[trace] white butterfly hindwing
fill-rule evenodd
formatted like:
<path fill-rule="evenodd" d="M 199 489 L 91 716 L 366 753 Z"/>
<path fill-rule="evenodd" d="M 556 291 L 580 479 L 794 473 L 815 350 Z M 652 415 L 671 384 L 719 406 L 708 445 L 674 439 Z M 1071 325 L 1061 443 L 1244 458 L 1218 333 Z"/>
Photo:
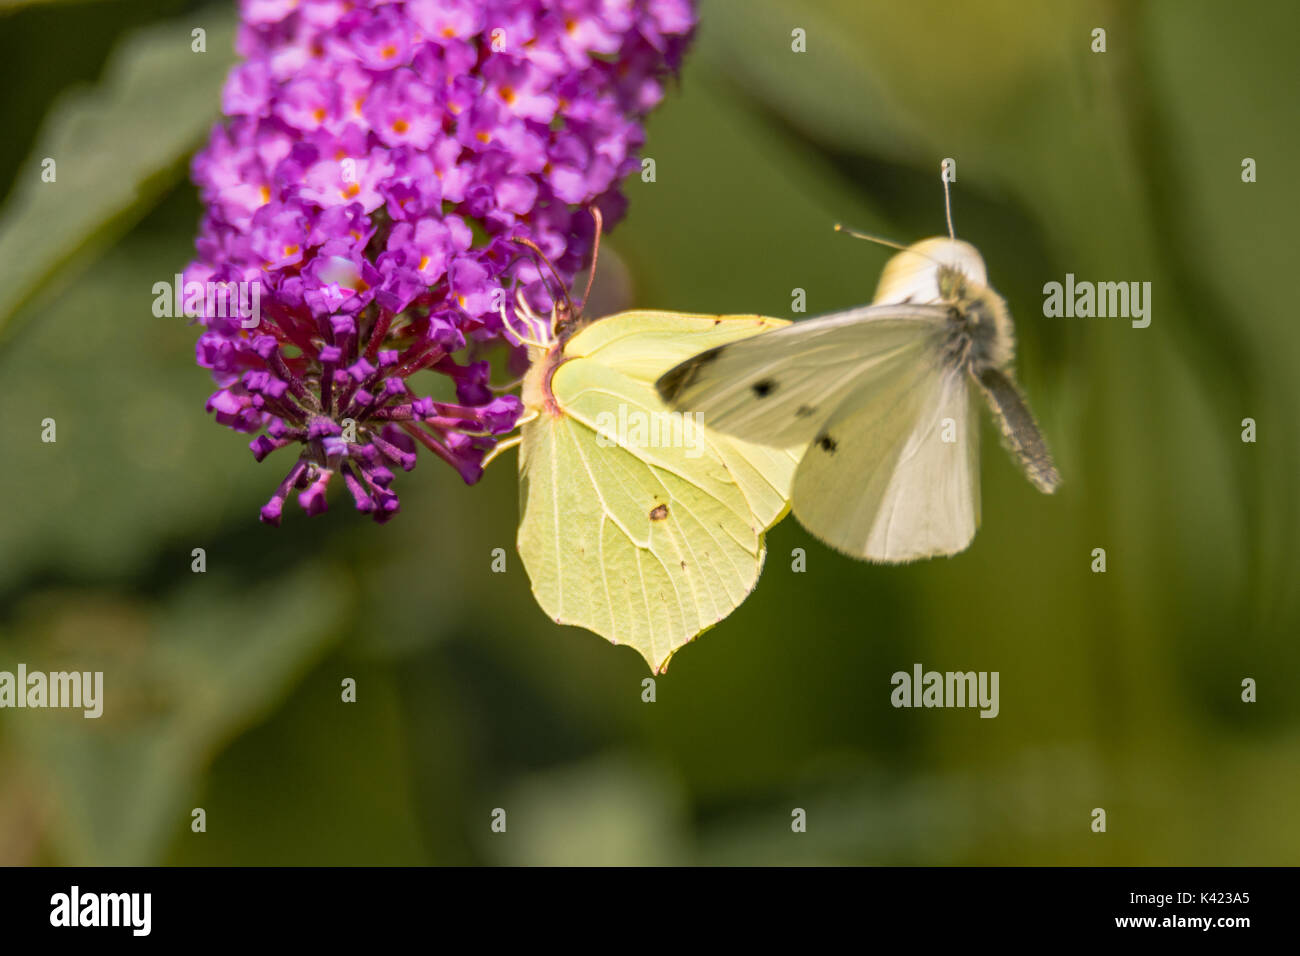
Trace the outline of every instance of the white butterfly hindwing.
<path fill-rule="evenodd" d="M 806 452 L 794 479 L 793 508 L 796 516 L 810 532 L 841 552 L 875 561 L 894 563 L 961 552 L 969 545 L 979 524 L 978 423 L 966 374 L 936 363 L 896 363 L 884 374 L 864 383 L 829 421 Z"/>

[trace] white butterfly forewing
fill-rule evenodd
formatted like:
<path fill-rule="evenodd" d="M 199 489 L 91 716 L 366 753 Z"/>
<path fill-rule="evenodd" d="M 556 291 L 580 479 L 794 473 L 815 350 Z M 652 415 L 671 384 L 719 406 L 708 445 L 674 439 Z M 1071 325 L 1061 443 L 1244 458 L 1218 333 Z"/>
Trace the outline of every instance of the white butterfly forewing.
<path fill-rule="evenodd" d="M 880 562 L 902 562 L 960 552 L 970 544 L 979 522 L 978 420 L 974 412 L 966 373 L 941 366 L 936 355 L 933 361 L 894 363 L 886 373 L 866 382 L 827 423 L 805 455 L 795 476 L 793 512 L 810 532 L 842 552 Z"/>
<path fill-rule="evenodd" d="M 747 440 L 784 448 L 808 444 L 849 396 L 880 370 L 906 357 L 916 359 L 937 348 L 948 312 L 939 306 L 890 306 L 860 308 L 798 323 L 703 353 L 684 363 L 659 382 L 660 393 L 672 406 L 702 413 L 708 426 Z"/>

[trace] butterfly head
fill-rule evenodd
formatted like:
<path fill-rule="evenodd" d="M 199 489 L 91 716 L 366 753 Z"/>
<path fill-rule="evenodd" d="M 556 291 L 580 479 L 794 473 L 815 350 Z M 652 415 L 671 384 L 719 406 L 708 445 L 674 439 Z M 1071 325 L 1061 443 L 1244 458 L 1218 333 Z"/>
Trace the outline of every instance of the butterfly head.
<path fill-rule="evenodd" d="M 530 306 L 521 289 L 517 295 L 515 314 L 520 317 L 527 331 L 521 334 L 502 307 L 503 324 L 513 333 L 517 343 L 528 347 L 529 369 L 523 381 L 521 397 L 526 407 L 560 417 L 563 413 L 551 389 L 551 380 L 555 371 L 564 360 L 564 345 L 583 323 L 582 310 L 589 297 L 597 263 L 603 220 L 598 208 L 593 206 L 589 208 L 594 226 L 592 260 L 586 289 L 581 300 L 575 303 L 554 265 L 538 245 L 526 237 L 515 237 L 513 241 L 530 252 L 539 264 L 539 274 L 554 279 L 556 292 L 552 294 L 552 305 L 549 316 L 539 316 Z"/>
<path fill-rule="evenodd" d="M 969 289 L 987 286 L 987 277 L 983 259 L 975 248 L 968 243 L 943 237 L 922 240 L 907 247 L 890 258 L 881 275 L 872 304 L 927 303 L 950 302 L 966 295 Z"/>
<path fill-rule="evenodd" d="M 905 290 L 911 297 L 905 301 L 943 304 L 949 306 L 948 353 L 954 363 L 964 365 L 976 374 L 986 368 L 1005 368 L 1012 363 L 1014 356 L 1014 331 L 1011 317 L 1004 300 L 988 283 L 986 267 L 981 256 L 974 246 L 960 240 L 940 237 L 921 241 L 895 256 L 887 266 L 881 281 L 882 290 L 890 283 L 898 293 Z"/>
<path fill-rule="evenodd" d="M 530 412 L 560 417 L 562 412 L 551 388 L 551 379 L 556 369 L 564 360 L 564 346 L 572 332 L 580 312 L 561 285 L 561 295 L 553 299 L 549 312 L 534 310 L 522 288 L 516 290 L 514 312 L 508 312 L 503 303 L 501 311 L 503 325 L 511 334 L 511 343 L 527 347 L 528 369 L 523 379 L 520 398 Z M 515 239 L 519 243 L 527 247 L 554 273 L 549 261 L 529 239 Z"/>

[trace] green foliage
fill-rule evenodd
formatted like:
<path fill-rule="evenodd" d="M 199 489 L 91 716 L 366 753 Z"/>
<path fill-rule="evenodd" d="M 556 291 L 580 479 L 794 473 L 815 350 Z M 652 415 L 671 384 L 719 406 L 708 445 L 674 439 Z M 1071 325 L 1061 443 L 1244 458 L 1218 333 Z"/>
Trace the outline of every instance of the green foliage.
<path fill-rule="evenodd" d="M 124 233 L 184 174 L 186 156 L 200 143 L 218 115 L 220 86 L 232 61 L 233 11 L 223 6 L 177 22 L 151 27 L 125 39 L 106 69 L 105 77 L 93 91 L 77 90 L 61 99 L 50 113 L 29 159 L 20 167 L 19 184 L 0 217 L 0 336 L 4 336 L 16 313 L 50 282 L 68 287 L 100 250 Z M 199 26 L 206 30 L 206 53 L 192 52 L 191 31 Z M 55 182 L 43 180 L 44 160 L 53 159 Z"/>

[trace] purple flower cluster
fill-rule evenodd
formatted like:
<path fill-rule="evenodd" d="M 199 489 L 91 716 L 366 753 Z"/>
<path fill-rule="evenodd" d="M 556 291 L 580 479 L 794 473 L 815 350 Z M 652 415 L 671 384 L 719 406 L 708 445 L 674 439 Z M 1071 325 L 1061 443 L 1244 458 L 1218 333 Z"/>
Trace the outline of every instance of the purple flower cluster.
<path fill-rule="evenodd" d="M 691 0 L 243 0 L 238 49 L 244 60 L 229 75 L 222 99 L 226 116 L 192 166 L 206 209 L 186 283 L 258 282 L 261 320 L 254 329 L 238 315 L 204 314 L 196 356 L 220 386 L 207 405 L 223 425 L 258 436 L 250 444 L 257 461 L 287 445 L 300 455 L 260 515 L 278 525 L 285 499 L 293 490 L 309 515 L 325 511 L 327 485 L 338 474 L 360 510 L 383 522 L 398 510 L 393 468 L 412 469 L 421 444 L 473 483 L 498 436 L 512 429 L 522 407 L 515 395 L 496 396 L 488 386 L 488 362 L 476 359 L 485 344 L 505 337 L 500 310 L 514 282 L 535 295 L 540 279 L 532 262 L 520 262 L 515 237 L 528 237 L 544 251 L 567 283 L 581 267 L 593 237 L 586 204 L 598 205 L 609 224 L 623 213 L 620 180 L 638 167 L 644 117 L 662 99 L 664 77 L 676 69 L 695 21 Z M 411 376 L 430 369 L 454 382 L 455 402 L 417 395 Z"/>

